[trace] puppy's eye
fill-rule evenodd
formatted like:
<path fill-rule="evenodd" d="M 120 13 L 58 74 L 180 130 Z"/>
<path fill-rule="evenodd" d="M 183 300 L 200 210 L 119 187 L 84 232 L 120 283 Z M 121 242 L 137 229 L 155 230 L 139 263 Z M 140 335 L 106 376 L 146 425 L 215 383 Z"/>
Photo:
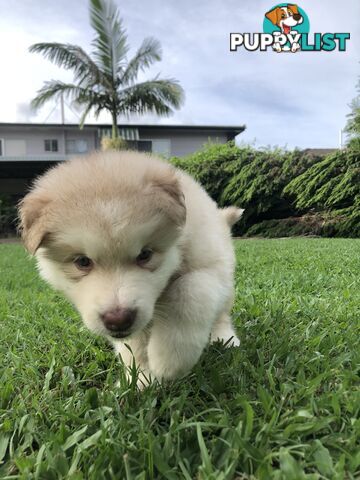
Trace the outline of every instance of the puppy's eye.
<path fill-rule="evenodd" d="M 74 263 L 76 267 L 80 270 L 85 271 L 89 271 L 91 270 L 93 266 L 93 262 L 89 257 L 82 255 L 80 255 L 74 259 Z"/>
<path fill-rule="evenodd" d="M 149 248 L 146 248 L 146 247 L 142 249 L 140 253 L 137 257 L 136 259 L 136 263 L 141 266 L 147 264 L 145 263 L 149 262 L 153 255 L 153 251 Z"/>

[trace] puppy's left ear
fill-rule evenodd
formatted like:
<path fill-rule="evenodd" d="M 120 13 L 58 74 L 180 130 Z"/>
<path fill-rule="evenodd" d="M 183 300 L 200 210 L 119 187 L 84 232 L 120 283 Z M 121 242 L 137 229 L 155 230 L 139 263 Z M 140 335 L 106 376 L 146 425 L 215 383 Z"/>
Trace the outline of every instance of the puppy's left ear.
<path fill-rule="evenodd" d="M 185 223 L 186 217 L 186 212 L 185 199 L 179 180 L 176 175 L 175 171 L 164 172 L 158 173 L 155 177 L 151 179 L 151 189 L 154 196 L 155 206 L 169 217 L 177 226 L 181 226 Z"/>
<path fill-rule="evenodd" d="M 27 249 L 33 256 L 44 240 L 47 233 L 45 223 L 44 213 L 46 206 L 50 203 L 50 199 L 46 196 L 37 192 L 29 192 L 20 202 L 18 206 L 19 220 L 19 224 L 18 228 L 21 234 L 22 239 L 26 249 Z"/>

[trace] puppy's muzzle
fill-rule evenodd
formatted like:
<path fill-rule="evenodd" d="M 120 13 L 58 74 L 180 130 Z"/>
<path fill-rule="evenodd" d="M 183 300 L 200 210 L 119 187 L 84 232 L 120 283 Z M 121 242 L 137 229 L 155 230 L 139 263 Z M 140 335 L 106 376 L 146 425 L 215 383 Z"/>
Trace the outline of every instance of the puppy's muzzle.
<path fill-rule="evenodd" d="M 112 337 L 119 338 L 123 338 L 128 336 L 131 332 L 131 328 L 136 318 L 137 310 L 119 307 L 105 312 L 101 315 L 101 319 L 109 333 Z"/>

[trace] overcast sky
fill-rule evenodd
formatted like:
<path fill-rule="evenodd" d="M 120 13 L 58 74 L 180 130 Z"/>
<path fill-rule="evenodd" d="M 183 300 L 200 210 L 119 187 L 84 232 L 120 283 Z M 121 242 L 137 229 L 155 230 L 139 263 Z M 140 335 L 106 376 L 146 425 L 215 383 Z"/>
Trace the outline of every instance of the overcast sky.
<path fill-rule="evenodd" d="M 275 145 L 292 147 L 336 147 L 339 143 L 339 130 L 345 126 L 350 101 L 356 94 L 355 87 L 360 70 L 360 0 L 323 0 L 319 2 L 303 0 L 298 4 L 309 15 L 311 32 L 351 32 L 347 52 L 305 52 L 296 54 L 268 52 L 229 52 L 229 32 L 261 32 L 264 15 L 276 2 L 260 0 L 116 0 L 127 29 L 130 44 L 135 51 L 145 36 L 155 36 L 163 46 L 163 60 L 149 71 L 148 77 L 158 72 L 164 77 L 178 78 L 186 93 L 186 103 L 182 109 L 169 118 L 144 117 L 135 119 L 138 123 L 239 125 L 246 124 L 247 129 L 237 140 L 264 145 Z M 55 122 L 60 120 L 60 114 L 54 103 L 48 105 L 35 114 L 29 110 L 29 103 L 44 81 L 51 79 L 72 80 L 71 73 L 63 71 L 38 55 L 28 53 L 28 47 L 33 43 L 43 41 L 67 42 L 77 44 L 89 50 L 93 33 L 89 25 L 88 0 L 0 0 L 0 122 Z M 77 116 L 66 108 L 66 122 L 76 122 Z M 100 121 L 110 122 L 110 117 L 105 115 Z"/>

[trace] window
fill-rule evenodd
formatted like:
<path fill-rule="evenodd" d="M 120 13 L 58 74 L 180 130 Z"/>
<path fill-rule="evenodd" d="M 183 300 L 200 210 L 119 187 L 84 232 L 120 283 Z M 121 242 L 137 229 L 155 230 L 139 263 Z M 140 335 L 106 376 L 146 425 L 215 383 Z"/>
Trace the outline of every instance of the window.
<path fill-rule="evenodd" d="M 6 156 L 25 156 L 26 154 L 26 141 L 22 139 L 6 139 Z"/>
<path fill-rule="evenodd" d="M 142 152 L 152 152 L 152 141 L 144 140 L 127 140 L 126 142 L 129 149 L 134 150 L 135 150 Z"/>
<path fill-rule="evenodd" d="M 47 139 L 45 140 L 44 141 L 45 151 L 48 152 L 58 152 L 58 140 L 56 139 Z"/>
<path fill-rule="evenodd" d="M 1 140 L 0 138 L 0 156 L 3 156 L 4 155 L 4 151 L 3 144 L 4 143 L 2 138 Z"/>
<path fill-rule="evenodd" d="M 71 154 L 80 154 L 88 152 L 88 141 L 84 139 L 77 139 L 75 140 L 67 140 L 66 143 L 66 153 Z"/>
<path fill-rule="evenodd" d="M 156 139 L 152 141 L 152 152 L 156 154 L 158 154 L 168 159 L 171 155 L 171 140 L 169 139 Z"/>

